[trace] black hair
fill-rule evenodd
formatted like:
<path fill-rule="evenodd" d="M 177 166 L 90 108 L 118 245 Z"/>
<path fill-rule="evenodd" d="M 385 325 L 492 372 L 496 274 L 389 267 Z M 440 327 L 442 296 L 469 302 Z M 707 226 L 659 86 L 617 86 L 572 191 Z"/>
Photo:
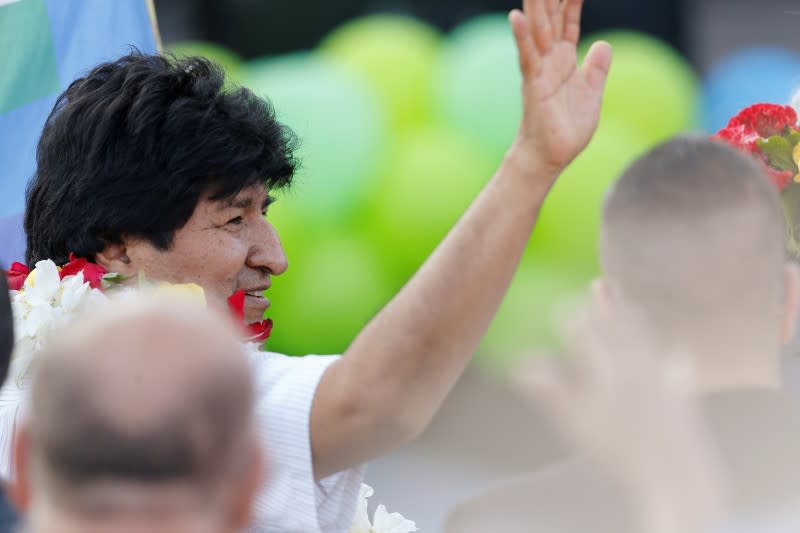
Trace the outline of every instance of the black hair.
<path fill-rule="evenodd" d="M 290 129 L 278 122 L 271 104 L 244 88 L 224 89 L 224 73 L 218 66 L 200 57 L 180 59 L 134 52 L 96 67 L 85 76 L 76 80 L 59 97 L 47 120 L 37 148 L 37 169 L 28 189 L 24 226 L 27 236 L 26 263 L 50 258 L 58 264 L 66 262 L 70 253 L 91 259 L 109 243 L 120 243 L 124 236 L 142 237 L 161 250 L 169 249 L 175 232 L 187 222 L 201 198 L 226 199 L 257 183 L 274 190 L 290 184 L 296 167 L 296 138 Z"/>
<path fill-rule="evenodd" d="M 13 318 L 7 282 L 4 271 L 0 268 L 0 386 L 4 381 L 8 372 L 14 344 L 14 339 Z"/>

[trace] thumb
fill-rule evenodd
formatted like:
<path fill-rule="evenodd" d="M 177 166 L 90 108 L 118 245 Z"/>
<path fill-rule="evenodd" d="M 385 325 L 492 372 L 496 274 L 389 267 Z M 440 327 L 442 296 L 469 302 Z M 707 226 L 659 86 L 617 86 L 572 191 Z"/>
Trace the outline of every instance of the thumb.
<path fill-rule="evenodd" d="M 602 93 L 607 79 L 612 59 L 612 49 L 609 43 L 602 41 L 598 41 L 593 44 L 587 54 L 582 67 L 582 72 L 588 84 L 599 93 Z"/>

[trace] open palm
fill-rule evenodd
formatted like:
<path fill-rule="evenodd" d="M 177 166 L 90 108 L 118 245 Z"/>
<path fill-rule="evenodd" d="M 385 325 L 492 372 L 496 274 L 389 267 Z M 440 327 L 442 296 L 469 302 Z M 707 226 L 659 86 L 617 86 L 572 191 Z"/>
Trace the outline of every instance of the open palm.
<path fill-rule="evenodd" d="M 611 49 L 607 43 L 596 43 L 591 49 L 581 67 L 577 63 L 577 45 L 580 34 L 580 22 L 583 0 L 524 0 L 524 11 L 511 11 L 510 18 L 518 50 L 523 80 L 523 115 L 518 141 L 527 150 L 536 151 L 537 160 L 557 172 L 574 159 L 588 143 L 597 127 L 604 88 L 611 60 Z"/>

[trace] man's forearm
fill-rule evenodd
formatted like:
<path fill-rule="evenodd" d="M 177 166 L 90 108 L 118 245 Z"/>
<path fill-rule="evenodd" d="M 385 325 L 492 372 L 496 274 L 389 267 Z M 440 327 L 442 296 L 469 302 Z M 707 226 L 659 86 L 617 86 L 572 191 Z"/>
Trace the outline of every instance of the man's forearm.
<path fill-rule="evenodd" d="M 515 9 L 509 15 L 521 66 L 523 111 L 518 138 L 501 167 L 461 219 L 408 284 L 360 334 L 342 358 L 325 372 L 317 389 L 311 415 L 311 436 L 315 473 L 319 477 L 363 462 L 390 450 L 422 431 L 458 378 L 488 326 L 512 278 L 543 201 L 557 174 L 587 145 L 597 126 L 604 87 L 611 60 L 611 49 L 606 43 L 595 43 L 579 67 L 576 62 L 582 0 L 525 0 L 525 13 Z"/>
<path fill-rule="evenodd" d="M 544 169 L 522 149 L 512 148 L 502 165 L 469 209 L 412 279 L 357 337 L 340 361 L 331 367 L 320 385 L 319 397 L 341 397 L 354 404 L 329 420 L 312 419 L 314 446 L 342 450 L 336 459 L 320 467 L 319 475 L 325 475 L 384 453 L 423 430 L 460 375 L 486 330 L 505 293 L 529 238 L 541 204 L 553 180 L 553 171 Z M 329 424 L 339 424 L 348 417 L 353 426 L 347 433 L 367 435 L 348 447 L 327 440 L 341 438 L 343 427 L 325 427 Z M 342 396 L 346 391 L 359 391 L 350 401 Z"/>

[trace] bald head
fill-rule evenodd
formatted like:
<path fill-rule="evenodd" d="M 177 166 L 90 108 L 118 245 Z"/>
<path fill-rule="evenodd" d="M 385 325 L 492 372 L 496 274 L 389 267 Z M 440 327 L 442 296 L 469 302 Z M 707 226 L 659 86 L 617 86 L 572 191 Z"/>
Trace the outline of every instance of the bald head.
<path fill-rule="evenodd" d="M 698 336 L 778 336 L 783 309 L 785 272 L 785 236 L 783 211 L 779 195 L 758 164 L 748 157 L 723 144 L 702 138 L 681 137 L 662 144 L 635 162 L 623 175 L 611 190 L 604 209 L 601 250 L 604 275 L 617 294 L 643 312 L 664 340 L 690 340 Z"/>
<path fill-rule="evenodd" d="M 252 391 L 247 364 L 235 332 L 222 320 L 193 305 L 139 298 L 128 301 L 112 302 L 95 314 L 83 317 L 80 324 L 63 334 L 41 357 L 32 388 L 31 416 L 28 429 L 31 459 L 55 498 L 68 502 L 80 500 L 82 492 L 100 484 L 152 486 L 163 484 L 183 484 L 200 492 L 213 493 L 219 483 L 236 474 L 254 441 L 251 433 Z"/>

